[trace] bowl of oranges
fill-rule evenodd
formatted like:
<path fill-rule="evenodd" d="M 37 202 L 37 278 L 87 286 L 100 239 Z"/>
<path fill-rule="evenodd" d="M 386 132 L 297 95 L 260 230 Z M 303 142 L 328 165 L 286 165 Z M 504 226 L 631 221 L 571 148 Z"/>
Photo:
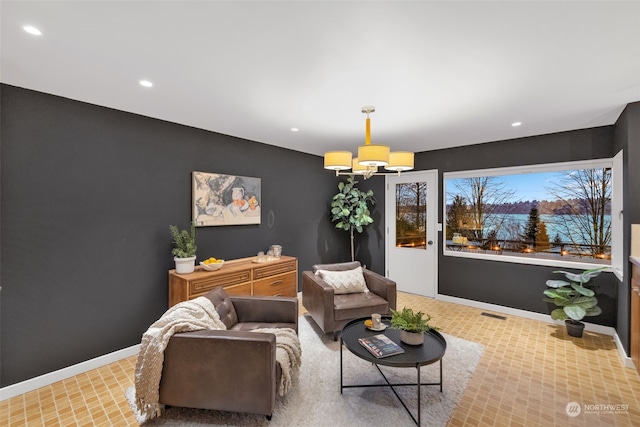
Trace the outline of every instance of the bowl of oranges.
<path fill-rule="evenodd" d="M 220 269 L 224 263 L 224 260 L 215 258 L 214 257 L 210 257 L 199 263 L 205 270 L 210 271 L 215 271 Z"/>

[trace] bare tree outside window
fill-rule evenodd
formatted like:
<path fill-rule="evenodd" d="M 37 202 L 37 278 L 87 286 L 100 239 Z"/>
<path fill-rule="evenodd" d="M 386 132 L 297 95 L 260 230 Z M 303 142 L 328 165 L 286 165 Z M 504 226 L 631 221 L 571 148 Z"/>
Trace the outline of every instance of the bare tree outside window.
<path fill-rule="evenodd" d="M 415 182 L 411 183 L 402 183 L 396 185 L 396 246 L 401 247 L 426 248 L 426 204 L 427 200 L 426 189 L 426 182 Z"/>
<path fill-rule="evenodd" d="M 515 191 L 507 188 L 505 183 L 499 177 L 493 176 L 486 176 L 482 177 L 475 177 L 456 180 L 454 185 L 457 190 L 457 194 L 468 204 L 469 210 L 469 222 L 467 231 L 469 238 L 479 242 L 483 242 L 488 233 L 499 234 L 502 227 L 507 219 L 506 215 L 510 213 L 508 203 L 514 199 Z"/>
<path fill-rule="evenodd" d="M 585 252 L 599 258 L 610 255 L 611 233 L 611 223 L 610 219 L 611 207 L 611 168 L 603 168 L 599 169 L 587 169 L 570 171 L 555 185 L 548 190 L 563 204 L 563 214 L 558 216 L 560 222 L 566 231 L 571 243 L 575 246 L 584 246 Z"/>

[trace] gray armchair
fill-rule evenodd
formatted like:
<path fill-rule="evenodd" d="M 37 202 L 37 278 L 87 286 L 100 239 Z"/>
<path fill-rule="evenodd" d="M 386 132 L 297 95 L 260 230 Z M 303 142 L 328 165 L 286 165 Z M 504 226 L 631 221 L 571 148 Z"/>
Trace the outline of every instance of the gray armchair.
<path fill-rule="evenodd" d="M 228 296 L 222 288 L 217 288 L 204 295 L 212 301 L 227 330 L 204 330 L 174 334 L 165 351 L 159 394 L 159 402 L 164 405 L 263 414 L 269 419 L 272 415 L 281 374 L 280 366 L 276 362 L 276 337 L 272 334 L 249 332 L 258 328 L 276 328 L 289 327 L 298 332 L 298 298 L 276 297 L 244 297 Z"/>
<path fill-rule="evenodd" d="M 393 281 L 367 269 L 362 269 L 368 291 L 363 293 L 336 294 L 333 288 L 315 273 L 319 270 L 340 271 L 352 270 L 361 266 L 359 261 L 354 262 L 327 264 L 320 264 L 312 266 L 312 271 L 304 271 L 302 277 L 302 304 L 323 332 L 333 334 L 333 339 L 337 339 L 338 333 L 348 321 L 356 318 L 369 316 L 375 313 L 386 315 L 390 314 L 390 309 L 396 309 L 396 283 Z"/>

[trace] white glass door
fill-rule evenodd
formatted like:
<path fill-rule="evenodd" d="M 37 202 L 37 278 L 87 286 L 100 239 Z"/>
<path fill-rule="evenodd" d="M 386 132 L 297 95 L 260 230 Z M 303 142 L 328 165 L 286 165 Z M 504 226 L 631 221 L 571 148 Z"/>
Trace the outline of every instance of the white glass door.
<path fill-rule="evenodd" d="M 385 203 L 386 207 L 386 275 L 397 283 L 397 290 L 434 298 L 437 286 L 437 214 L 436 207 L 438 199 L 437 181 L 438 175 L 436 170 L 405 173 L 399 176 L 389 174 L 386 178 Z"/>

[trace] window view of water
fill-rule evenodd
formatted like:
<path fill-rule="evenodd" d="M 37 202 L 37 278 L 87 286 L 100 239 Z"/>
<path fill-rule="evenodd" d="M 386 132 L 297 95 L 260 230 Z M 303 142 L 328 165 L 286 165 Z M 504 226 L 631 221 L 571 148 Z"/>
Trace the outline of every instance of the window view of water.
<path fill-rule="evenodd" d="M 571 236 L 575 238 L 581 235 L 577 225 L 590 220 L 583 215 L 583 219 L 573 222 L 569 219 L 565 219 L 561 216 L 545 214 L 538 215 L 541 222 L 545 223 L 546 227 L 546 231 L 551 241 L 557 240 L 563 242 L 571 242 Z M 505 214 L 504 222 L 507 224 L 514 224 L 518 226 L 518 229 L 523 230 L 529 218 L 529 214 Z M 502 240 L 509 240 L 511 237 L 506 230 L 501 229 L 497 234 L 497 239 Z M 487 235 L 496 226 L 493 224 L 487 224 L 484 229 L 484 234 Z M 605 227 L 610 227 L 610 215 L 604 215 Z M 580 241 L 578 243 L 586 244 L 589 242 Z M 493 221 L 497 222 L 498 218 Z"/>
<path fill-rule="evenodd" d="M 591 259 L 595 262 L 609 263 L 611 251 L 611 170 L 608 166 L 591 169 L 578 169 L 535 173 L 445 178 L 446 212 L 446 250 L 523 256 L 537 258 L 563 257 L 568 258 Z"/>

